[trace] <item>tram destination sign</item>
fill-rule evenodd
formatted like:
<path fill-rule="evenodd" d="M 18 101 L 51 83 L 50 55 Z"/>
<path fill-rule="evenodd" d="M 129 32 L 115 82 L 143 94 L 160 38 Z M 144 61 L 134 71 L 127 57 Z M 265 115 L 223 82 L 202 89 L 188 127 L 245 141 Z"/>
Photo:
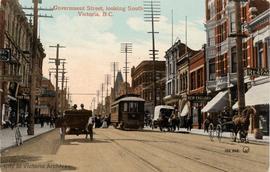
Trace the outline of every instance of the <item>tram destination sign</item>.
<path fill-rule="evenodd" d="M 11 58 L 11 49 L 7 48 L 3 48 L 5 49 L 0 49 L 0 61 L 5 61 L 6 62 L 10 60 Z"/>
<path fill-rule="evenodd" d="M 270 76 L 270 73 L 268 68 L 247 68 L 245 71 L 246 76 Z"/>

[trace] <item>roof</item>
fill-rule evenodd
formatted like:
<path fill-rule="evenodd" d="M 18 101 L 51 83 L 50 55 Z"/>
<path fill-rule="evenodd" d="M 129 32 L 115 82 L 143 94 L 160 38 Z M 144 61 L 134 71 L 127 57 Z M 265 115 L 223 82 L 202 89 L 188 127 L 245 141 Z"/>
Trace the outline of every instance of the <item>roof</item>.
<path fill-rule="evenodd" d="M 114 102 L 113 103 L 112 105 L 116 104 L 123 101 L 138 101 L 145 102 L 145 100 L 144 99 L 137 97 L 132 97 L 134 96 L 130 97 L 125 97 L 118 100 Z"/>

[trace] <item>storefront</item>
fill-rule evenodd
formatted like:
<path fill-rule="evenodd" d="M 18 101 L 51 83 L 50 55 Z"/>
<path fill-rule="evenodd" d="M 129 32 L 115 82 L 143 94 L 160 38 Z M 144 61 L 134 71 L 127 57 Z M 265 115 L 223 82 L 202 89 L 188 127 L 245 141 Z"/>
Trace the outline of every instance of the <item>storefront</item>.
<path fill-rule="evenodd" d="M 255 115 L 250 117 L 250 125 L 251 123 L 249 130 L 252 134 L 255 128 L 256 129 L 260 129 L 263 134 L 265 135 L 269 135 L 269 111 L 270 97 L 269 92 L 270 84 L 270 80 L 268 77 L 267 79 L 259 80 L 255 82 L 251 83 L 252 85 L 250 89 L 245 93 L 245 105 L 248 106 L 252 106 L 256 109 L 256 113 Z M 234 103 L 233 109 L 238 109 L 238 103 L 237 101 L 235 105 Z"/>

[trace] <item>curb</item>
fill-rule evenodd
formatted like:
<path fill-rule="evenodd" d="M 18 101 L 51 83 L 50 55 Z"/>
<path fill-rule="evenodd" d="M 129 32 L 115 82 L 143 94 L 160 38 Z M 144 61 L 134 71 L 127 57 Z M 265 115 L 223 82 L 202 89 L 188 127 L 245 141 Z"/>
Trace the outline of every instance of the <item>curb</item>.
<path fill-rule="evenodd" d="M 253 143 L 254 144 L 258 143 L 263 144 L 269 144 L 269 141 L 263 140 L 258 141 L 260 140 L 252 140 L 248 139 L 249 143 Z M 189 132 L 189 134 L 198 135 L 203 136 L 205 136 L 210 137 L 208 135 L 204 135 L 202 134 Z M 221 137 L 224 138 L 230 139 L 231 138 L 226 136 L 224 137 L 225 136 Z"/>
<path fill-rule="evenodd" d="M 23 140 L 23 144 L 26 142 L 30 141 L 30 140 L 42 135 L 53 131 L 54 130 L 58 128 L 53 128 L 50 130 L 46 131 L 42 133 L 37 134 L 32 137 L 25 140 Z M 19 147 L 15 144 L 17 143 L 13 144 L 4 148 L 0 150 L 0 154 L 1 154 L 8 149 L 15 147 Z"/>

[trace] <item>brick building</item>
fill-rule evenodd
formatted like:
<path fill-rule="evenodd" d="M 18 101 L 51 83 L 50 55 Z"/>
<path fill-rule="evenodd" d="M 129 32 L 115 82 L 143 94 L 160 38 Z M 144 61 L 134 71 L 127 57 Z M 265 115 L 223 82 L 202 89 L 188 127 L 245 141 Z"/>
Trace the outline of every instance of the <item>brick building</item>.
<path fill-rule="evenodd" d="M 146 60 L 148 61 L 143 61 L 136 67 L 133 66 L 131 70 L 132 85 L 133 91 L 134 89 L 134 94 L 140 95 L 141 98 L 145 99 L 145 111 L 147 111 L 153 114 L 154 105 L 153 88 L 153 61 L 151 60 Z M 162 98 L 164 97 L 165 93 L 165 61 L 155 61 L 156 69 L 156 95 L 157 105 L 159 105 L 163 104 L 163 102 Z"/>
<path fill-rule="evenodd" d="M 32 40 L 32 25 L 28 21 L 18 1 L 19 0 L 2 0 L 0 8 L 0 49 L 6 49 L 10 50 L 11 58 L 9 61 L 0 61 L 0 113 L 2 118 L 1 122 L 7 118 L 11 116 L 15 116 L 20 113 L 24 114 L 25 112 L 29 111 L 30 92 L 30 88 L 31 82 L 30 77 L 32 69 L 32 60 L 31 56 Z M 41 87 L 43 58 L 46 56 L 43 49 L 42 45 L 39 40 L 37 53 L 38 59 L 37 84 L 37 88 Z"/>
<path fill-rule="evenodd" d="M 206 75 L 205 64 L 205 51 L 204 46 L 200 51 L 189 58 L 189 78 L 190 84 L 188 96 L 187 100 L 188 99 L 189 100 L 191 107 L 190 111 L 193 116 L 193 127 L 196 128 L 201 128 L 203 122 L 206 117 L 206 114 L 201 113 L 201 110 L 206 104 L 208 100 L 205 84 Z"/>
<path fill-rule="evenodd" d="M 223 91 L 225 97 L 221 105 L 222 109 L 216 109 L 215 112 L 219 112 L 223 110 L 224 106 L 231 108 L 231 105 L 236 102 L 237 96 L 236 88 L 237 80 L 236 76 L 237 68 L 236 43 L 235 37 L 231 37 L 229 36 L 236 33 L 235 22 L 235 6 L 233 1 L 223 0 L 206 0 L 206 24 L 205 24 L 207 36 L 206 53 L 206 82 L 207 90 L 209 94 L 216 95 L 220 92 Z M 269 2 L 265 0 L 257 0 L 255 1 L 249 1 L 241 3 L 241 19 L 243 26 L 251 22 L 253 18 L 260 14 L 269 8 Z M 252 66 L 252 60 L 254 53 L 252 50 L 251 42 L 244 39 L 243 42 L 243 57 L 244 67 Z"/>
<path fill-rule="evenodd" d="M 42 79 L 41 88 L 41 93 L 38 100 L 39 114 L 41 114 L 47 116 L 54 115 L 55 113 L 55 98 L 56 94 L 55 89 L 53 85 L 49 79 L 43 77 Z"/>
<path fill-rule="evenodd" d="M 0 49 L 9 49 L 11 53 L 11 59 L 7 62 L 0 61 L 0 109 L 2 121 L 9 117 L 13 118 L 20 113 L 23 114 L 29 110 L 30 90 L 31 82 L 30 77 L 32 70 L 31 46 L 32 38 L 32 28 L 31 23 L 29 23 L 18 1 L 19 0 L 2 0 L 0 10 Z M 39 89 L 41 85 L 42 75 L 42 68 L 43 58 L 46 56 L 43 49 L 42 44 L 38 41 L 38 49 L 37 54 L 38 58 L 37 88 Z"/>
<path fill-rule="evenodd" d="M 206 85 L 208 93 L 217 96 L 207 104 L 203 111 L 207 112 L 220 113 L 225 106 L 230 110 L 233 103 L 235 110 L 237 99 L 237 80 L 236 76 L 237 68 L 236 43 L 235 38 L 230 36 L 236 33 L 235 18 L 235 5 L 233 1 L 223 0 L 206 0 L 206 30 L 207 34 L 206 57 Z M 257 0 L 253 1 L 249 0 L 241 3 L 241 24 L 242 31 L 245 36 L 242 41 L 242 57 L 245 71 L 245 93 L 246 105 L 254 106 L 260 115 L 259 119 L 253 119 L 253 127 L 255 126 L 254 122 L 262 124 L 261 128 L 264 128 L 265 132 L 269 130 L 269 116 L 268 118 L 269 108 L 270 98 L 266 98 L 260 97 L 260 91 L 259 88 L 256 92 L 251 90 L 261 87 L 265 85 L 257 86 L 261 84 L 267 84 L 269 79 L 269 11 L 269 1 L 265 0 Z M 259 71 L 266 71 L 268 76 L 262 76 L 263 74 Z M 265 107 L 258 103 L 263 101 L 261 100 L 264 100 Z M 265 93 L 270 90 L 264 90 Z M 249 95 L 254 94 L 252 98 Z M 250 99 L 256 100 L 255 102 Z"/>

